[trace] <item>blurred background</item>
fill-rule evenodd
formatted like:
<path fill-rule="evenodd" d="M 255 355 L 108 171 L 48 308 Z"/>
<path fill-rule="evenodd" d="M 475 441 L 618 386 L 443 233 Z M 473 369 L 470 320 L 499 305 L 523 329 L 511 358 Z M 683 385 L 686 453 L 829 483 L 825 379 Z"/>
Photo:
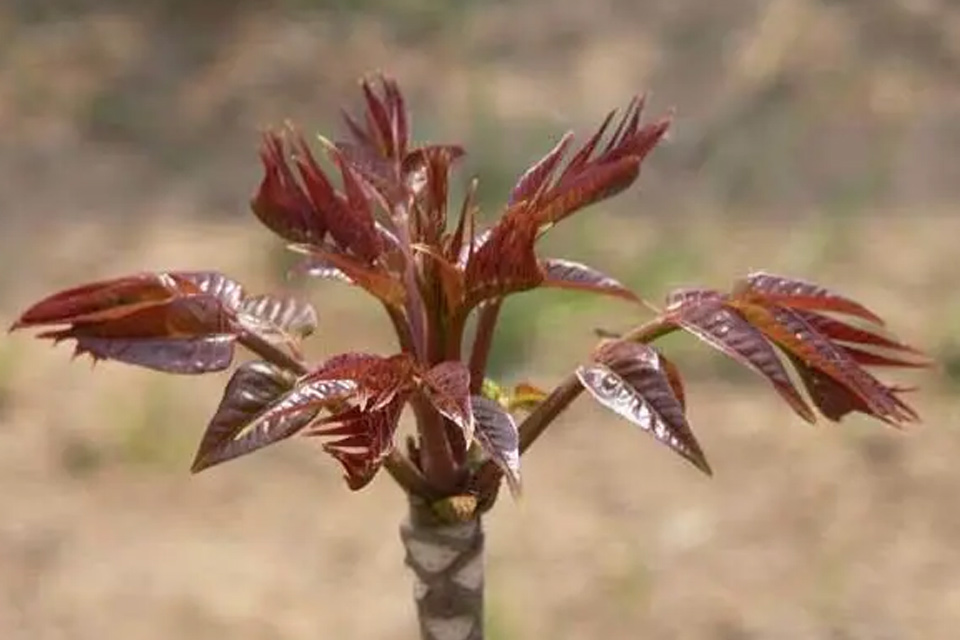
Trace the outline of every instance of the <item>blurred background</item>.
<path fill-rule="evenodd" d="M 673 136 L 647 160 L 639 188 L 568 220 L 549 235 L 544 251 L 600 266 L 655 301 L 672 287 L 697 283 L 725 288 L 736 276 L 758 268 L 827 282 L 883 313 L 892 329 L 928 350 L 943 364 L 939 371 L 894 377 L 923 388 L 911 397 L 926 421 L 907 435 L 859 418 L 809 428 L 791 414 L 764 384 L 686 337 L 663 342 L 687 375 L 691 419 L 717 473 L 710 482 L 640 433 L 581 400 L 525 458 L 526 494 L 519 504 L 504 498 L 488 520 L 488 614 L 491 639 L 657 638 L 738 640 L 950 638 L 960 626 L 960 436 L 960 239 L 960 7 L 952 0 L 612 0 L 574 1 L 286 0 L 4 0 L 0 12 L 0 316 L 5 325 L 38 296 L 84 281 L 148 269 L 215 268 L 236 276 L 252 290 L 288 288 L 312 297 L 321 312 L 321 331 L 310 347 L 315 357 L 355 347 L 394 348 L 377 308 L 356 291 L 335 284 L 284 280 L 290 260 L 277 240 L 250 215 L 246 202 L 259 181 L 258 136 L 264 127 L 291 119 L 306 131 L 338 132 L 337 108 L 357 105 L 357 77 L 379 69 L 396 76 L 409 95 L 418 139 L 466 142 L 470 154 L 462 176 L 480 174 L 482 202 L 492 217 L 518 174 L 569 128 L 584 134 L 638 91 L 650 91 L 650 116 L 676 109 Z M 16 336 L 0 338 L 0 635 L 9 639 L 399 639 L 416 637 L 410 587 L 397 534 L 403 500 L 385 475 L 359 495 L 348 492 L 335 463 L 307 441 L 294 441 L 192 478 L 186 469 L 228 374 L 185 380 L 107 363 L 70 362 L 70 351 Z M 498 376 L 550 387 L 586 356 L 596 328 L 623 329 L 645 318 L 636 308 L 567 294 L 530 293 L 510 299 L 493 361 Z"/>

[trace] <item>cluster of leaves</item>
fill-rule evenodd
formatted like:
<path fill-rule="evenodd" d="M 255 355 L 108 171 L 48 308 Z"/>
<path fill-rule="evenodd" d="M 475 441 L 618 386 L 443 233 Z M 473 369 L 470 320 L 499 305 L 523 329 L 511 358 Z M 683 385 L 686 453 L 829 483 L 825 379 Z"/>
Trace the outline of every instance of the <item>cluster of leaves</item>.
<path fill-rule="evenodd" d="M 570 260 L 538 257 L 534 244 L 549 228 L 585 207 L 620 193 L 636 181 L 643 161 L 667 131 L 669 118 L 642 125 L 643 99 L 633 100 L 618 121 L 612 111 L 596 132 L 575 150 L 569 133 L 518 179 L 496 224 L 477 230 L 474 180 L 461 203 L 450 212 L 451 173 L 465 151 L 458 145 L 413 145 L 405 100 L 394 81 L 383 79 L 379 86 L 362 82 L 364 105 L 360 118 L 344 113 L 348 139 L 334 142 L 319 138 L 331 171 L 326 171 L 304 138 L 293 129 L 266 132 L 261 151 L 265 175 L 250 204 L 255 216 L 303 257 L 295 273 L 342 281 L 366 290 L 382 304 L 396 332 L 400 351 L 390 356 L 347 352 L 313 365 L 304 359 L 299 343 L 316 328 L 317 314 L 309 304 L 285 297 L 247 296 L 238 282 L 214 272 L 171 272 L 137 275 L 83 286 L 50 296 L 27 310 L 13 327 L 66 326 L 41 333 L 42 338 L 77 340 L 77 352 L 175 373 L 204 373 L 228 368 L 238 342 L 260 357 L 237 368 L 203 437 L 193 467 L 195 471 L 238 457 L 298 433 L 323 438 L 323 447 L 343 465 L 350 488 L 364 487 L 385 463 L 399 480 L 404 469 L 442 496 L 470 489 L 472 478 L 491 468 L 519 490 L 519 457 L 525 435 L 539 433 L 584 387 L 602 404 L 635 423 L 708 473 L 710 468 L 686 420 L 683 386 L 675 366 L 647 342 L 674 329 L 686 330 L 765 376 L 801 417 L 813 421 L 813 412 L 791 381 L 773 345 L 788 355 L 820 412 L 832 420 L 857 410 L 897 425 L 917 416 L 898 396 L 902 390 L 882 384 L 863 369 L 863 365 L 920 365 L 914 350 L 879 333 L 836 319 L 838 313 L 878 323 L 876 315 L 846 298 L 805 282 L 761 274 L 749 276 L 729 294 L 703 289 L 675 291 L 653 321 L 617 340 L 601 343 L 591 360 L 550 394 L 522 385 L 510 393 L 485 380 L 485 364 L 502 300 L 509 295 L 545 286 L 604 294 L 635 303 L 643 302 L 621 283 L 591 267 Z M 393 447 L 402 409 L 409 403 L 417 416 L 417 436 L 406 456 Z M 469 355 L 464 354 L 465 328 L 472 313 L 479 319 Z M 519 426 L 513 414 L 530 412 Z"/>

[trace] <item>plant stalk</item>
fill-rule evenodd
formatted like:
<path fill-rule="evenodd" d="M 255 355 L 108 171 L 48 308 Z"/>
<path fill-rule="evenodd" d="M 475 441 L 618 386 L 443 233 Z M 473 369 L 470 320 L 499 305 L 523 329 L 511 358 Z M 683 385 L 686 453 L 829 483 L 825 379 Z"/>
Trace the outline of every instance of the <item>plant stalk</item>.
<path fill-rule="evenodd" d="M 421 640 L 483 640 L 484 554 L 484 536 L 480 514 L 474 512 L 465 520 L 451 523 L 441 520 L 425 501 L 411 495 L 409 516 L 400 528 L 400 536 L 406 551 L 405 562 L 414 574 L 414 593 Z"/>

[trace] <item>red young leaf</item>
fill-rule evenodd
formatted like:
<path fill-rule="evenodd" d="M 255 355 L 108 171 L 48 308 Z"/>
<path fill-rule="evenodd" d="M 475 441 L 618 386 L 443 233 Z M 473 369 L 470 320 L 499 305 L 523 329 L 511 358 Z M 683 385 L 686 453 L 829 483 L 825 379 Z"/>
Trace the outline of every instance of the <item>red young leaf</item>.
<path fill-rule="evenodd" d="M 795 312 L 820 333 L 834 341 L 867 345 L 895 351 L 905 352 L 919 356 L 923 356 L 922 352 L 910 346 L 876 333 L 859 328 L 827 316 L 811 311 L 795 309 Z"/>
<path fill-rule="evenodd" d="M 802 359 L 792 354 L 788 354 L 815 404 L 824 416 L 833 421 L 838 421 L 851 412 L 858 412 L 878 417 L 874 407 L 859 393 L 817 369 L 807 365 Z M 891 419 L 881 418 L 894 424 L 900 422 L 912 422 L 919 418 L 915 411 L 896 397 L 899 390 L 874 381 L 880 387 L 879 391 L 893 398 L 893 405 L 896 416 Z"/>
<path fill-rule="evenodd" d="M 726 300 L 727 296 L 715 290 L 703 288 L 680 288 L 672 291 L 666 296 L 666 305 L 667 311 L 676 311 L 680 306 L 695 305 L 705 302 Z"/>
<path fill-rule="evenodd" d="M 518 496 L 521 491 L 519 437 L 517 426 L 512 416 L 497 402 L 482 396 L 475 395 L 470 398 L 472 410 L 476 423 L 475 437 L 482 449 L 502 471 L 510 489 L 514 496 Z"/>
<path fill-rule="evenodd" d="M 483 301 L 536 287 L 543 281 L 544 275 L 535 254 L 534 247 L 539 225 L 535 217 L 529 214 L 524 202 L 507 211 L 493 228 L 488 239 L 474 251 L 466 266 L 467 296 L 468 305 L 472 307 Z"/>
<path fill-rule="evenodd" d="M 423 374 L 424 390 L 425 394 L 437 411 L 457 425 L 462 430 L 465 442 L 469 443 L 474 435 L 474 417 L 471 410 L 470 397 L 470 372 L 467 366 L 458 361 L 446 361 L 436 365 Z"/>
<path fill-rule="evenodd" d="M 645 371 L 646 375 L 634 374 L 630 383 L 605 364 L 596 363 L 579 367 L 576 373 L 582 384 L 599 403 L 648 432 L 692 463 L 703 472 L 710 474 L 710 469 L 700 448 L 687 422 L 682 408 L 660 367 L 652 363 Z"/>
<path fill-rule="evenodd" d="M 96 360 L 107 359 L 169 373 L 182 374 L 200 374 L 221 371 L 229 367 L 234 357 L 235 335 L 213 335 L 195 338 L 106 338 L 77 334 L 69 336 L 77 339 L 75 355 L 89 354 Z"/>
<path fill-rule="evenodd" d="M 290 241 L 299 243 L 320 244 L 327 232 L 326 224 L 322 215 L 312 204 L 291 171 L 288 162 L 283 138 L 277 133 L 269 132 L 264 135 L 263 143 L 260 154 L 265 170 L 264 177 L 256 194 L 251 202 L 251 208 L 260 221 L 277 234 Z"/>
<path fill-rule="evenodd" d="M 627 156 L 615 161 L 585 168 L 582 173 L 567 181 L 562 188 L 553 189 L 543 197 L 543 203 L 537 209 L 537 218 L 542 225 L 557 223 L 573 213 L 590 205 L 613 196 L 628 188 L 638 178 L 641 160 L 634 156 Z"/>
<path fill-rule="evenodd" d="M 12 326 L 11 330 L 33 326 L 63 324 L 78 322 L 93 322 L 112 319 L 167 301 L 177 295 L 178 286 L 175 280 L 168 274 L 146 273 L 87 284 L 51 295 L 30 307 Z"/>
<path fill-rule="evenodd" d="M 566 150 L 569 146 L 573 139 L 573 134 L 568 132 L 561 139 L 544 157 L 524 172 L 511 192 L 508 201 L 509 206 L 525 200 L 533 200 L 549 182 L 553 174 L 560 163 Z"/>
<path fill-rule="evenodd" d="M 862 366 L 878 366 L 908 368 L 927 368 L 933 365 L 927 360 L 906 359 L 891 355 L 887 355 L 853 346 L 837 344 L 840 348 L 856 362 Z"/>
<path fill-rule="evenodd" d="M 148 306 L 141 306 L 130 312 L 113 318 L 98 313 L 102 320 L 77 322 L 67 328 L 43 332 L 37 337 L 53 339 L 56 343 L 66 339 L 77 339 L 76 355 L 89 354 L 96 360 L 110 359 L 167 372 L 194 374 L 221 370 L 230 365 L 234 351 L 234 330 L 229 318 L 216 298 L 206 294 L 190 294 Z"/>
<path fill-rule="evenodd" d="M 345 478 L 350 489 L 359 490 L 371 481 L 387 456 L 391 453 L 394 447 L 394 437 L 403 405 L 403 400 L 398 397 L 379 409 L 366 411 L 354 407 L 322 421 L 316 426 L 307 431 L 304 435 L 338 438 L 322 447 L 341 463 L 345 471 Z"/>
<path fill-rule="evenodd" d="M 682 408 L 686 409 L 686 397 L 682 377 L 678 367 L 672 361 L 668 359 L 658 349 L 657 353 L 659 357 L 669 384 Z"/>
<path fill-rule="evenodd" d="M 373 266 L 367 266 L 349 256 L 322 248 L 303 245 L 290 245 L 290 249 L 309 256 L 295 271 L 325 277 L 339 279 L 346 278 L 350 282 L 364 289 L 389 306 L 401 309 L 405 302 L 406 293 L 402 283 L 387 271 Z M 343 276 L 338 275 L 330 269 L 337 269 Z"/>
<path fill-rule="evenodd" d="M 361 410 L 378 410 L 393 400 L 396 396 L 405 394 L 412 382 L 413 368 L 413 359 L 409 354 L 403 353 L 388 357 L 357 353 L 347 353 L 332 357 L 315 371 L 304 377 L 302 382 L 306 383 L 327 380 L 350 380 L 357 386 L 352 398 Z"/>
<path fill-rule="evenodd" d="M 736 307 L 750 322 L 784 350 L 800 359 L 806 367 L 812 368 L 829 377 L 862 400 L 869 414 L 894 425 L 915 420 L 917 415 L 897 398 L 891 389 L 881 383 L 865 370 L 843 349 L 818 332 L 793 310 L 780 306 L 764 307 L 754 304 L 738 302 Z"/>
<path fill-rule="evenodd" d="M 364 197 L 364 205 L 360 205 L 357 201 L 351 201 L 335 190 L 333 186 L 316 161 L 305 141 L 300 137 L 297 142 L 298 150 L 295 160 L 300 171 L 307 194 L 312 204 L 322 215 L 329 227 L 329 233 L 340 247 L 356 256 L 367 264 L 372 263 L 383 251 L 382 241 L 378 232 L 369 204 Z M 349 164 L 345 162 L 335 148 L 331 152 L 340 168 L 345 183 L 356 199 L 356 176 Z M 318 241 L 310 244 L 319 245 Z"/>
<path fill-rule="evenodd" d="M 295 434 L 315 418 L 318 408 L 294 415 L 276 416 L 262 421 L 251 427 L 259 415 L 290 390 L 292 383 L 280 370 L 265 362 L 253 361 L 240 366 L 234 373 L 224 392 L 223 398 L 202 439 L 191 470 L 197 472 L 220 463 L 246 454 Z"/>
<path fill-rule="evenodd" d="M 683 296 L 684 302 L 677 303 L 678 297 L 670 304 L 667 317 L 703 341 L 766 378 L 799 416 L 811 423 L 816 421 L 815 415 L 794 385 L 776 352 L 766 339 L 763 333 L 725 304 L 722 298 L 706 292 L 694 291 Z"/>
<path fill-rule="evenodd" d="M 749 275 L 737 284 L 733 297 L 766 305 L 774 304 L 795 309 L 819 311 L 831 311 L 856 316 L 882 326 L 884 322 L 880 317 L 862 305 L 818 285 L 801 280 L 760 272 Z"/>
<path fill-rule="evenodd" d="M 543 286 L 547 287 L 571 289 L 604 294 L 624 299 L 633 302 L 638 302 L 639 298 L 618 281 L 589 266 L 565 259 L 545 259 L 540 262 L 545 274 Z"/>

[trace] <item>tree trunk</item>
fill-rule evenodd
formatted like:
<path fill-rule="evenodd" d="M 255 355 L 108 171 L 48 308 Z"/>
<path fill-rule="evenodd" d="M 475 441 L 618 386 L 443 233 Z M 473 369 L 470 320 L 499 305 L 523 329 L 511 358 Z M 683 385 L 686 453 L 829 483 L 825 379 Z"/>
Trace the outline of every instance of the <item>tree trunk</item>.
<path fill-rule="evenodd" d="M 442 520 L 420 498 L 410 497 L 410 518 L 400 526 L 400 535 L 406 550 L 405 562 L 414 572 L 414 594 L 422 640 L 483 640 L 483 615 L 484 537 L 480 515 L 476 513 L 464 522 L 449 523 Z"/>

